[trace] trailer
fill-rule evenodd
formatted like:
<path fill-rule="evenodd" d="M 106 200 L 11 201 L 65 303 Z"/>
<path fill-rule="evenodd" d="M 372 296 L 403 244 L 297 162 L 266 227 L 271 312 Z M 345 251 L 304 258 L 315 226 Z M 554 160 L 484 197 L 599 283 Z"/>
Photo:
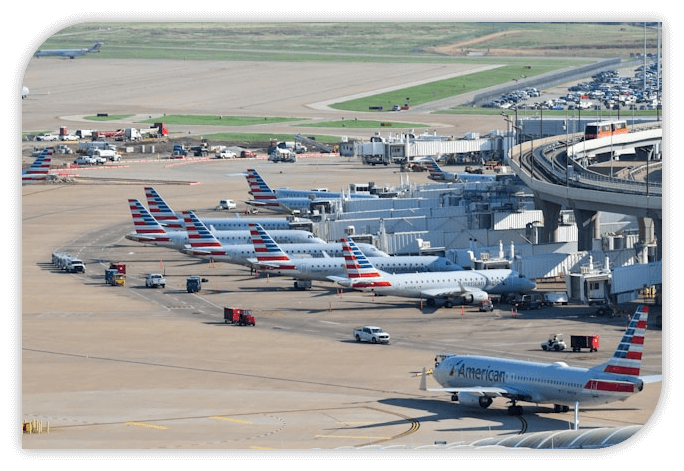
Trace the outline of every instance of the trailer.
<path fill-rule="evenodd" d="M 597 352 L 599 345 L 599 335 L 583 336 L 571 335 L 571 345 L 573 352 L 577 352 L 584 348 L 588 348 L 590 352 Z"/>
<path fill-rule="evenodd" d="M 248 325 L 255 326 L 256 320 L 253 316 L 251 310 L 247 310 L 240 308 L 230 308 L 224 307 L 224 323 L 239 324 L 237 325 L 243 326 Z"/>

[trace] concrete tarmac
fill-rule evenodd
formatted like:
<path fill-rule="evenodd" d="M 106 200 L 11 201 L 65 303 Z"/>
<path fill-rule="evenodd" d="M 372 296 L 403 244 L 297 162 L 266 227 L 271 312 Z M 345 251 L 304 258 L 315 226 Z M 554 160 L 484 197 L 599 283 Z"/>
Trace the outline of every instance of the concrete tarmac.
<path fill-rule="evenodd" d="M 286 166 L 255 160 L 173 162 L 151 159 L 111 169 L 83 170 L 90 177 L 71 184 L 36 184 L 22 186 L 21 305 L 21 419 L 49 423 L 50 432 L 21 436 L 23 450 L 137 450 L 332 449 L 370 445 L 419 447 L 437 442 L 468 443 L 487 437 L 505 437 L 547 430 L 568 430 L 573 413 L 554 414 L 551 407 L 526 404 L 523 419 L 508 416 L 504 399 L 485 410 L 464 408 L 450 402 L 448 395 L 418 391 L 421 368 L 432 366 L 436 352 L 470 353 L 590 366 L 608 360 L 624 331 L 626 318 L 605 319 L 591 316 L 592 309 L 579 306 L 548 308 L 513 316 L 506 304 L 487 314 L 472 308 L 422 308 L 417 301 L 352 292 L 339 294 L 331 285 L 316 282 L 312 291 L 293 291 L 291 279 L 253 276 L 246 268 L 221 263 L 209 264 L 168 249 L 144 246 L 123 238 L 133 227 L 127 199 L 144 199 L 144 188 L 150 181 L 175 210 L 195 209 L 200 216 L 214 216 L 218 199 L 233 198 L 239 205 L 232 217 L 244 212 L 248 186 L 241 173 L 254 166 L 272 186 L 345 188 L 351 181 L 397 185 L 401 177 L 396 167 L 365 167 L 357 161 L 336 157 L 317 157 Z M 119 91 L 102 72 L 100 61 L 49 61 L 59 72 L 46 75 L 44 62 L 31 61 L 26 77 L 42 77 L 38 87 L 52 88 L 57 78 L 79 77 L 92 90 L 80 99 L 75 85 L 63 85 L 65 95 L 32 96 L 23 116 L 25 130 L 58 127 L 59 117 L 92 114 L 97 111 L 158 113 L 161 106 L 173 113 L 211 114 L 209 102 L 178 96 L 184 88 L 195 88 L 196 67 L 189 69 L 186 63 L 155 63 L 146 70 L 173 79 L 179 88 L 145 88 L 129 102 L 117 102 Z M 647 423 L 657 407 L 662 388 L 656 383 L 623 403 L 581 409 L 581 428 L 615 427 Z M 552 332 L 600 334 L 602 347 L 596 353 L 544 352 L 538 346 Z M 655 328 L 646 333 L 643 375 L 662 372 L 662 332 Z M 370 324 L 383 326 L 393 337 L 389 345 L 356 344 L 351 335 L 353 327 Z M 291 97 L 315 95 L 316 103 L 333 96 L 322 92 L 289 90 L 302 77 L 301 69 L 280 66 L 278 80 Z M 60 250 L 79 256 L 87 264 L 86 274 L 65 274 L 50 264 L 51 252 Z M 255 328 L 224 324 L 222 313 L 225 306 L 252 308 L 258 320 Z M 104 285 L 104 269 L 110 261 L 127 263 L 127 280 L 124 288 Z M 167 279 L 166 289 L 145 289 L 144 274 L 163 271 Z M 208 279 L 200 293 L 190 295 L 183 290 L 186 276 L 199 275 Z M 311 112 L 286 102 L 284 108 L 270 107 L 276 115 Z M 147 75 L 134 62 L 115 71 L 137 70 L 133 77 L 143 81 Z M 265 113 L 265 109 L 245 103 L 245 114 Z M 112 183 L 104 177 L 136 179 L 134 183 Z M 428 182 L 425 174 L 409 174 L 416 183 Z M 373 84 L 360 83 L 375 90 L 382 80 L 378 75 Z M 216 78 L 217 97 L 226 85 Z M 198 185 L 161 184 L 181 180 Z"/>

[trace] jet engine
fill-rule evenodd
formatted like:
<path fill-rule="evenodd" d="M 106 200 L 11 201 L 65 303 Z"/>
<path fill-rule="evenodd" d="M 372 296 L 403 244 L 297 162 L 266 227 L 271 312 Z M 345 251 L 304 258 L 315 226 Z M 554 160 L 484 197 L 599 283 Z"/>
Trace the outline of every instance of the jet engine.
<path fill-rule="evenodd" d="M 482 301 L 486 301 L 489 297 L 487 293 L 483 291 L 478 291 L 480 292 L 469 293 L 462 296 L 463 300 L 463 304 L 472 304 L 474 303 L 478 304 L 482 302 Z"/>
<path fill-rule="evenodd" d="M 491 397 L 474 394 L 464 392 L 458 393 L 458 399 L 459 403 L 466 406 L 473 407 L 478 406 L 482 408 L 487 408 L 492 404 L 493 400 Z"/>

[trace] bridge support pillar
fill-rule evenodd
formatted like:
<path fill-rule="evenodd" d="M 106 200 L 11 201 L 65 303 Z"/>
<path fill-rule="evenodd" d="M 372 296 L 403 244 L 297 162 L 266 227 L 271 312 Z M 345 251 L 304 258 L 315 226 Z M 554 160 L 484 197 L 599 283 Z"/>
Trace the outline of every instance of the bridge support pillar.
<path fill-rule="evenodd" d="M 662 260 L 662 219 L 638 217 L 637 219 L 639 230 L 639 240 L 642 242 L 647 243 L 655 241 L 657 249 L 656 254 L 656 260 Z"/>
<path fill-rule="evenodd" d="M 560 218 L 561 205 L 540 199 L 541 198 L 535 198 L 535 207 L 542 211 L 544 219 L 544 227 L 541 233 L 540 243 L 550 243 L 557 242 L 558 240 L 559 216 Z"/>
<path fill-rule="evenodd" d="M 575 218 L 578 229 L 578 251 L 589 251 L 593 249 L 593 239 L 598 239 L 601 237 L 600 230 L 600 213 L 596 211 L 574 209 Z"/>

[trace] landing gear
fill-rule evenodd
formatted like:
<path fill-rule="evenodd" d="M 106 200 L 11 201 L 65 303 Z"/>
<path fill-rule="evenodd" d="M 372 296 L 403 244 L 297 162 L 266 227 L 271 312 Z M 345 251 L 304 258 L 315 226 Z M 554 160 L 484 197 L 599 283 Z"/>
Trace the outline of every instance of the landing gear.
<path fill-rule="evenodd" d="M 554 404 L 554 412 L 557 413 L 568 412 L 569 410 L 569 406 L 566 405 Z"/>
<path fill-rule="evenodd" d="M 512 405 L 508 407 L 508 415 L 511 416 L 521 416 L 523 413 L 523 407 L 516 404 L 516 401 L 512 401 Z"/>
<path fill-rule="evenodd" d="M 452 308 L 454 304 L 451 300 L 446 300 L 444 304 L 444 307 L 447 308 Z"/>

